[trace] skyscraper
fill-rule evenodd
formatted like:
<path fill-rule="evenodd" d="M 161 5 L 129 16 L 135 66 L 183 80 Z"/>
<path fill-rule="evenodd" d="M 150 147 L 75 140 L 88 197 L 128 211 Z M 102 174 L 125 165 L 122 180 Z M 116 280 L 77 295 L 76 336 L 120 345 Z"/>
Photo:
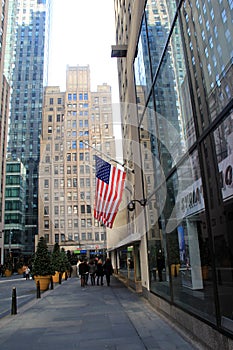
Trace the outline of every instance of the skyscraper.
<path fill-rule="evenodd" d="M 38 166 L 40 154 L 40 141 L 42 114 L 43 94 L 43 87 L 47 82 L 48 48 L 48 44 L 50 25 L 50 12 L 51 0 L 19 0 L 12 2 L 13 7 L 11 10 L 13 14 L 16 9 L 16 20 L 11 22 L 14 29 L 8 32 L 10 33 L 15 32 L 14 41 L 14 49 L 11 64 L 13 64 L 13 71 L 9 73 L 11 80 L 11 89 L 12 87 L 8 150 L 11 154 L 13 159 L 18 159 L 23 162 L 26 168 L 26 176 L 25 241 L 25 254 L 34 251 L 34 237 L 38 230 Z"/>
<path fill-rule="evenodd" d="M 66 76 L 66 92 L 61 92 L 59 87 L 48 86 L 45 90 L 43 114 L 43 123 L 41 142 L 41 155 L 39 175 L 39 237 L 44 235 L 51 250 L 56 241 L 62 247 L 78 254 L 90 256 L 104 251 L 106 247 L 106 228 L 94 218 L 94 210 L 93 206 L 95 193 L 95 166 L 94 155 L 103 153 L 106 160 L 106 156 L 115 159 L 115 142 L 113 134 L 112 106 L 111 101 L 111 88 L 108 84 L 97 85 L 97 91 L 90 91 L 90 71 L 89 66 L 68 66 Z"/>
<path fill-rule="evenodd" d="M 0 251 L 1 263 L 3 263 L 4 253 L 4 208 L 5 174 L 6 153 L 8 124 L 9 104 L 10 90 L 8 82 L 6 78 L 3 73 L 4 65 L 4 60 L 6 40 L 7 13 L 8 9 L 8 1 L 1 0 L 0 13 L 1 17 L 0 28 L 1 35 L 0 36 L 0 165 L 1 163 L 0 172 Z"/>

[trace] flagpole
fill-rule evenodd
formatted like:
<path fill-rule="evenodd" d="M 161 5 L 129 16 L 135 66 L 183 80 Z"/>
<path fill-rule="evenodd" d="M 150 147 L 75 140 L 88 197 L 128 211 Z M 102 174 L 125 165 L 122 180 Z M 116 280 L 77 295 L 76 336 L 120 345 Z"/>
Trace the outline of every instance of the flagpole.
<path fill-rule="evenodd" d="M 99 150 L 98 150 L 94 147 L 89 144 L 88 143 L 88 142 L 83 141 L 84 145 L 85 144 L 89 147 L 93 149 L 97 152 L 103 155 L 110 160 L 122 166 L 123 167 L 127 168 L 130 172 L 134 173 L 134 169 L 129 168 L 127 165 L 121 163 L 115 159 L 112 158 L 103 152 Z"/>

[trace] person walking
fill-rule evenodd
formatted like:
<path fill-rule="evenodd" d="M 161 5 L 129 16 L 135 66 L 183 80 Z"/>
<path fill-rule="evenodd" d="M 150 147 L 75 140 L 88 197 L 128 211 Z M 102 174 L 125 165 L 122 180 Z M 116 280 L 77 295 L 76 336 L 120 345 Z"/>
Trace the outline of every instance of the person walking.
<path fill-rule="evenodd" d="M 96 266 L 97 270 L 96 268 L 97 284 L 98 286 L 99 284 L 99 280 L 102 286 L 103 286 L 103 279 L 104 273 L 103 268 L 103 264 L 101 259 L 99 259 Z"/>
<path fill-rule="evenodd" d="M 81 262 L 80 259 L 78 259 L 77 264 L 77 277 L 80 278 L 79 271 L 79 266 Z"/>
<path fill-rule="evenodd" d="M 30 268 L 27 266 L 25 270 L 25 274 L 26 280 L 29 280 L 30 276 Z"/>
<path fill-rule="evenodd" d="M 95 260 L 91 260 L 89 263 L 89 272 L 91 279 L 91 284 L 94 285 L 95 285 L 96 269 L 96 265 L 94 261 Z"/>
<path fill-rule="evenodd" d="M 79 273 L 81 281 L 81 287 L 83 287 L 84 288 L 86 284 L 86 275 L 88 274 L 89 270 L 89 269 L 88 265 L 86 261 L 81 261 L 79 265 Z"/>
<path fill-rule="evenodd" d="M 110 258 L 107 258 L 103 266 L 104 273 L 106 277 L 107 286 L 110 286 L 110 277 L 113 273 L 113 268 Z"/>

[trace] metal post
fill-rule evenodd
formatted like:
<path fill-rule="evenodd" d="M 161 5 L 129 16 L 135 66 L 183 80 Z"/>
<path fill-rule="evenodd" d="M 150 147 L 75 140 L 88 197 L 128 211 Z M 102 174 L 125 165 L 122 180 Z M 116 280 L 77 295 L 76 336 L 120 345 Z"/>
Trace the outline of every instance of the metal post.
<path fill-rule="evenodd" d="M 12 292 L 12 304 L 11 311 L 11 315 L 16 315 L 17 313 L 17 304 L 16 293 L 16 289 L 17 288 L 13 287 Z"/>
<path fill-rule="evenodd" d="M 59 272 L 59 284 L 61 284 L 62 278 L 62 274 L 63 273 Z"/>
<path fill-rule="evenodd" d="M 40 287 L 40 283 L 38 279 L 37 284 L 37 298 L 41 298 Z"/>

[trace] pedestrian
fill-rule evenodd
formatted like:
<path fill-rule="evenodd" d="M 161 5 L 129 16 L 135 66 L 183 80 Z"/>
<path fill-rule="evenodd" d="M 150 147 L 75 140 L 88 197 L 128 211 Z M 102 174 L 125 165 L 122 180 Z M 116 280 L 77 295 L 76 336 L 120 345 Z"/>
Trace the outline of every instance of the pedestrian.
<path fill-rule="evenodd" d="M 89 270 L 90 266 L 89 268 L 89 263 L 87 259 L 87 257 L 84 261 L 87 266 L 86 269 L 87 270 L 85 274 L 85 285 L 89 284 L 88 283 L 89 275 Z"/>
<path fill-rule="evenodd" d="M 94 285 L 95 285 L 96 269 L 96 265 L 94 261 L 95 260 L 90 260 L 89 265 L 89 271 L 91 279 L 91 284 Z"/>
<path fill-rule="evenodd" d="M 110 277 L 113 273 L 113 268 L 110 258 L 107 258 L 103 266 L 104 273 L 106 277 L 107 286 L 110 286 Z"/>
<path fill-rule="evenodd" d="M 77 277 L 80 278 L 79 271 L 79 266 L 81 262 L 81 261 L 82 260 L 78 259 L 77 264 Z"/>
<path fill-rule="evenodd" d="M 103 286 L 103 279 L 104 273 L 103 268 L 103 264 L 101 259 L 99 259 L 96 266 L 97 270 L 96 268 L 97 284 L 98 286 L 99 284 L 99 280 L 102 286 Z"/>
<path fill-rule="evenodd" d="M 25 276 L 26 280 L 29 280 L 30 276 L 30 269 L 27 265 L 25 271 Z"/>
<path fill-rule="evenodd" d="M 87 261 L 81 261 L 79 265 L 79 273 L 81 281 L 81 287 L 85 287 L 86 283 L 86 274 L 88 274 L 89 267 L 88 266 Z"/>
<path fill-rule="evenodd" d="M 164 257 L 162 253 L 162 250 L 160 249 L 157 256 L 157 266 L 159 281 L 161 282 L 163 281 L 162 272 L 165 266 L 165 261 Z"/>

